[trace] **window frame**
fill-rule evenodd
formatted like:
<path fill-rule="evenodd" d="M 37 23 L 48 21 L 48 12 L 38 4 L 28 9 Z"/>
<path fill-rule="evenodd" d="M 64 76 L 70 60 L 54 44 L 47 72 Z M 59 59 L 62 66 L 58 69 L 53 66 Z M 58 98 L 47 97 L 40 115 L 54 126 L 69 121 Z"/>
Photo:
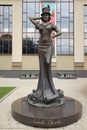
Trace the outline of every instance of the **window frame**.
<path fill-rule="evenodd" d="M 68 51 L 69 53 L 68 54 L 64 54 L 60 52 L 60 53 L 56 53 L 58 52 L 57 49 L 60 48 L 61 51 L 61 45 L 60 43 L 60 46 L 57 45 L 57 42 L 56 42 L 55 47 L 55 55 L 74 55 L 74 1 L 72 0 L 51 0 L 50 2 L 55 2 L 56 6 L 56 8 L 59 6 L 60 3 L 60 8 L 58 12 L 57 9 L 56 10 L 56 24 L 61 32 L 62 33 L 64 34 L 65 32 L 62 30 L 61 25 L 61 18 L 66 18 L 68 19 L 68 26 L 67 24 L 68 28 L 67 26 L 68 29 L 66 33 L 67 36 L 68 34 L 68 38 L 66 39 L 69 39 L 69 47 L 68 45 L 69 51 Z M 61 4 L 63 3 L 68 4 L 68 6 L 69 16 L 67 17 L 63 16 L 63 17 L 61 15 Z M 37 1 L 28 0 L 30 1 L 26 0 L 28 1 L 23 0 L 23 3 L 27 3 L 25 4 L 29 3 L 33 3 L 34 1 L 35 5 L 36 3 L 40 4 L 40 2 L 49 2 L 48 0 L 43 0 L 35 2 Z M 34 31 L 35 32 L 34 37 L 37 39 L 39 39 L 38 31 L 34 28 L 35 29 L 30 32 L 31 33 L 31 37 Z M 24 37 L 24 33 L 26 34 L 25 39 L 27 39 L 28 35 L 29 35 L 27 30 L 26 28 L 25 32 L 22 31 Z M 40 10 L 35 12 L 35 17 L 38 16 L 40 16 Z M 57 41 L 59 38 L 61 42 L 62 40 L 60 39 L 63 39 L 63 35 L 59 36 L 61 37 L 56 38 L 56 40 Z M 70 45 L 71 41 L 73 41 L 73 42 L 72 46 L 71 43 Z M 60 19 L 57 18 L 59 15 Z M 26 23 L 26 27 L 27 29 L 27 25 Z M 21 53 L 24 55 L 26 54 Z M 29 20 L 26 21 L 29 22 Z M 23 37 L 22 40 L 23 42 Z M 70 51 L 73 50 L 72 52 Z M 36 5 L 35 6 L 36 9 Z M 73 8 L 72 6 L 73 4 Z M 73 24 L 73 28 L 72 26 Z"/>
<path fill-rule="evenodd" d="M 2 21 L 0 21 L 0 23 L 2 30 L 0 30 L 0 39 L 1 43 L 0 48 L 0 55 L 5 54 L 7 55 L 12 54 L 12 5 L 0 5 L 0 11 L 2 8 L 2 14 L 0 14 L 0 17 L 2 17 Z M 6 22 L 8 23 L 5 23 Z"/>

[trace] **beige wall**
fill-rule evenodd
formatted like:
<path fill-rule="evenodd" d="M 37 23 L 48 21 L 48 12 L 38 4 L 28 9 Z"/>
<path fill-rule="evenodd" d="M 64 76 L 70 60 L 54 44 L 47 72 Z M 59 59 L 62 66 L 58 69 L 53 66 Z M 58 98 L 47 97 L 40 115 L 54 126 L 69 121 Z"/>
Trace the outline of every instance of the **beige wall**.
<path fill-rule="evenodd" d="M 87 59 L 85 55 L 84 57 L 84 5 L 86 4 L 87 6 L 87 0 L 74 0 L 74 66 L 75 68 L 73 69 L 79 69 L 84 70 L 85 69 L 86 71 L 87 67 L 87 60 L 85 59 Z"/>
<path fill-rule="evenodd" d="M 87 0 L 74 0 L 74 63 L 75 69 L 86 69 L 87 67 L 86 66 L 86 62 L 85 64 L 86 60 L 86 57 L 84 55 L 84 5 L 87 4 Z"/>
<path fill-rule="evenodd" d="M 57 62 L 53 62 L 52 65 L 52 70 L 74 70 L 74 57 L 72 56 L 57 56 L 56 59 Z M 23 59 L 22 65 L 22 69 L 25 70 L 38 70 L 39 68 L 39 63 L 38 56 L 34 56 L 30 55 L 32 56 L 23 56 L 22 60 Z"/>
<path fill-rule="evenodd" d="M 32 56 L 23 56 L 22 60 L 23 58 L 22 65 L 22 70 L 38 70 L 39 68 L 39 63 L 38 56 L 34 56 L 30 55 Z"/>
<path fill-rule="evenodd" d="M 22 62 L 22 0 L 0 0 L 0 5 L 12 5 L 12 19 L 13 17 L 12 22 L 12 62 Z"/>
<path fill-rule="evenodd" d="M 74 57 L 72 56 L 57 56 L 57 61 L 54 65 L 54 62 L 52 65 L 52 69 L 55 70 L 74 70 Z M 38 56 L 23 56 L 22 70 L 38 70 L 39 69 L 39 65 Z M 11 70 L 12 69 L 12 65 L 11 60 L 12 60 L 12 56 L 8 56 L 5 55 L 1 56 L 0 57 L 0 70 Z M 85 56 L 84 61 L 85 61 L 84 68 L 86 71 L 87 69 L 87 56 Z"/>
<path fill-rule="evenodd" d="M 57 56 L 57 63 L 56 68 L 59 70 L 74 70 L 74 56 Z"/>
<path fill-rule="evenodd" d="M 11 70 L 12 68 L 11 69 L 12 65 L 11 60 L 12 60 L 12 56 L 8 56 L 4 55 L 2 56 L 0 56 L 0 70 Z"/>
<path fill-rule="evenodd" d="M 87 56 L 85 56 L 84 61 L 85 61 L 84 64 L 84 69 L 87 70 Z"/>
<path fill-rule="evenodd" d="M 22 0 L 11 0 L 14 1 L 13 4 L 13 39 L 12 54 L 12 62 L 22 62 Z"/>
<path fill-rule="evenodd" d="M 84 1 L 83 3 L 84 0 L 74 0 L 74 62 L 84 62 L 84 41 L 83 43 L 84 35 L 84 3 L 83 5 Z"/>

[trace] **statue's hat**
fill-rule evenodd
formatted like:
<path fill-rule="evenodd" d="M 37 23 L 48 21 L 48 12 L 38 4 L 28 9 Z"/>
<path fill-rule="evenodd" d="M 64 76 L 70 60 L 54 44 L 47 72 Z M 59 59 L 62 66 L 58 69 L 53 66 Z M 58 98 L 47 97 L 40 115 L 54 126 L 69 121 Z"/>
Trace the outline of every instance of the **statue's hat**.
<path fill-rule="evenodd" d="M 50 12 L 50 6 L 48 4 L 48 7 L 46 7 L 42 8 L 42 14 L 40 15 L 47 14 L 51 15 Z"/>

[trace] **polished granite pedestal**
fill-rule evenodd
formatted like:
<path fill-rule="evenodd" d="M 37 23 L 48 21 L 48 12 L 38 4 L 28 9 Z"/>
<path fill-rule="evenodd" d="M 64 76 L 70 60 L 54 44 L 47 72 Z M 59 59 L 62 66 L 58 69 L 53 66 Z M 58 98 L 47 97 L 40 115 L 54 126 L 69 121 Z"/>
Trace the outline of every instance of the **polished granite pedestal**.
<path fill-rule="evenodd" d="M 82 112 L 82 106 L 80 102 L 74 99 L 69 97 L 65 97 L 65 104 L 61 106 L 49 107 L 44 107 L 46 108 L 41 107 L 37 107 L 32 105 L 27 102 L 27 97 L 22 97 L 24 98 L 21 98 L 17 100 L 12 103 L 12 116 L 18 121 L 26 125 L 37 127 L 47 128 L 51 128 L 65 126 L 73 123 L 77 121 L 81 118 Z"/>

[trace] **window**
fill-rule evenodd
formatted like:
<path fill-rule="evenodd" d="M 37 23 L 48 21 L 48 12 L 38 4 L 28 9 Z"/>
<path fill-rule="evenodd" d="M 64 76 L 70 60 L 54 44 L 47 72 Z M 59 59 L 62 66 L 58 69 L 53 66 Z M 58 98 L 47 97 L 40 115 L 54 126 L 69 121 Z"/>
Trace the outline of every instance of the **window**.
<path fill-rule="evenodd" d="M 87 5 L 85 5 L 84 8 L 84 53 L 87 54 Z"/>
<path fill-rule="evenodd" d="M 41 4 L 45 3 L 44 4 L 44 5 L 48 4 L 52 6 L 53 9 L 54 7 L 55 13 L 55 19 L 54 23 L 55 23 L 62 34 L 60 37 L 56 38 L 55 43 L 55 48 L 56 46 L 55 52 L 58 54 L 67 54 L 71 55 L 75 52 L 73 52 L 74 45 L 73 41 L 74 37 L 73 32 L 74 32 L 73 27 L 73 0 L 53 0 L 49 1 L 45 0 L 38 1 L 40 0 L 23 0 L 23 54 L 33 54 L 37 53 L 37 51 L 36 47 L 38 43 L 39 38 L 39 34 L 38 30 L 36 30 L 33 24 L 29 21 L 29 17 L 40 17 L 41 9 Z M 32 49 L 34 51 L 28 51 Z M 31 40 L 32 42 L 32 43 L 30 42 Z"/>
<path fill-rule="evenodd" d="M 12 6 L 0 6 L 0 54 L 11 54 L 12 52 Z"/>
<path fill-rule="evenodd" d="M 57 38 L 57 49 L 56 47 L 57 51 L 57 54 L 61 54 L 62 56 L 62 54 L 66 55 L 67 54 L 72 55 L 74 52 L 73 53 L 74 49 L 73 51 L 74 45 L 73 41 L 74 37 L 73 32 L 74 32 L 73 27 L 73 0 L 57 0 L 57 8 L 56 12 L 57 16 L 57 24 L 59 29 L 62 34 L 61 36 Z"/>
<path fill-rule="evenodd" d="M 40 4 L 38 0 L 37 1 L 33 0 L 23 0 L 23 41 L 22 39 L 23 43 L 23 47 L 22 50 L 23 54 L 36 54 L 37 52 L 37 47 L 39 35 L 39 32 L 36 30 L 34 25 L 30 22 L 29 17 L 38 17 L 40 16 L 39 12 L 40 14 Z"/>

